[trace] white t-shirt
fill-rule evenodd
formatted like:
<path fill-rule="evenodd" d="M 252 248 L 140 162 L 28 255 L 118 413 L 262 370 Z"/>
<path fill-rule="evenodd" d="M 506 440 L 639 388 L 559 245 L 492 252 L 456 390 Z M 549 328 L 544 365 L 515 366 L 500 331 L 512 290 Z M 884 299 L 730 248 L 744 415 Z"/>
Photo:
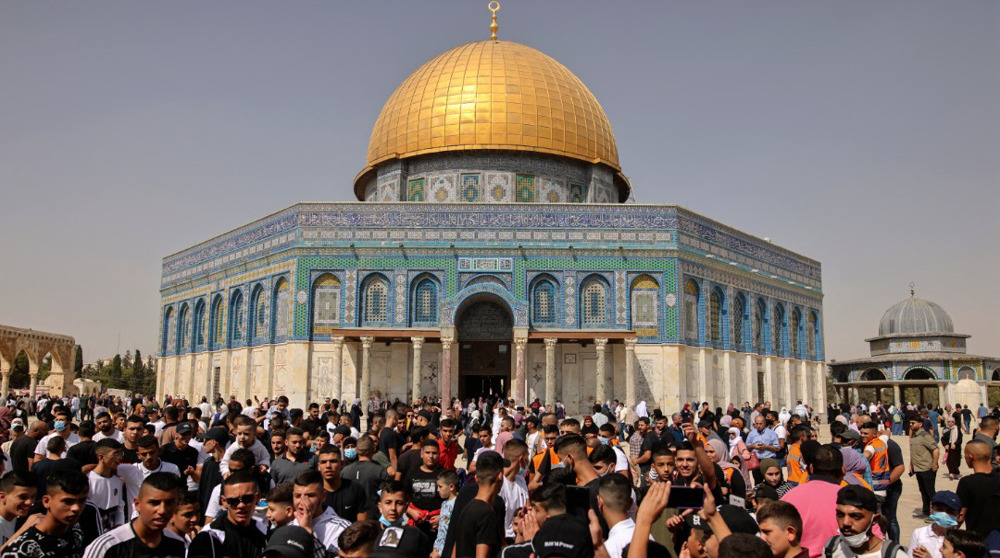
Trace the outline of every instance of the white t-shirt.
<path fill-rule="evenodd" d="M 351 523 L 337 515 L 332 508 L 326 507 L 323 512 L 313 520 L 312 528 L 314 536 L 332 556 L 339 554 L 338 539 L 340 535 Z M 290 524 L 299 526 L 297 519 Z"/>
<path fill-rule="evenodd" d="M 159 437 L 162 431 L 165 426 L 165 422 L 161 419 L 153 423 L 154 429 L 154 435 Z"/>
<path fill-rule="evenodd" d="M 265 447 L 259 439 L 255 439 L 253 445 L 249 449 L 255 457 L 256 466 L 264 465 L 269 467 L 270 463 L 270 456 Z M 220 472 L 224 475 L 229 472 L 229 461 L 233 453 L 240 448 L 239 443 L 231 443 L 226 450 L 220 463 Z"/>
<path fill-rule="evenodd" d="M 94 442 L 98 442 L 106 438 L 112 438 L 120 443 L 124 443 L 125 439 L 123 433 L 113 428 L 111 435 L 105 435 L 103 432 L 99 431 L 94 435 L 93 440 Z"/>
<path fill-rule="evenodd" d="M 47 443 L 53 438 L 60 434 L 53 432 L 40 439 L 35 449 L 35 455 L 43 457 L 47 455 Z M 66 450 L 80 442 L 79 435 L 71 433 L 66 440 Z M 60 457 L 66 458 L 65 450 Z"/>
<path fill-rule="evenodd" d="M 88 473 L 90 491 L 87 498 L 103 512 L 115 508 L 108 520 L 115 528 L 125 523 L 124 514 L 124 484 L 119 476 L 104 477 L 93 470 Z"/>
<path fill-rule="evenodd" d="M 505 536 L 511 538 L 515 536 L 513 525 L 514 516 L 518 510 L 522 508 L 527 504 L 529 495 L 527 487 L 523 476 L 517 474 L 512 481 L 503 476 L 503 485 L 499 493 L 505 504 Z"/>
<path fill-rule="evenodd" d="M 625 454 L 623 449 L 617 446 L 611 446 L 614 451 L 616 455 L 616 462 L 614 472 L 621 473 L 626 473 L 629 469 L 629 465 L 627 457 Z"/>
<path fill-rule="evenodd" d="M 881 558 L 882 554 L 882 548 L 880 547 L 877 551 L 864 554 L 857 554 L 852 551 L 842 539 L 841 539 L 839 544 L 835 546 L 832 554 L 832 558 Z M 900 547 L 895 556 L 890 558 L 908 558 L 907 554 L 904 548 Z"/>
<path fill-rule="evenodd" d="M 915 529 L 912 533 L 908 547 L 908 554 L 910 558 L 914 557 L 913 550 L 921 545 L 926 548 L 932 558 L 942 558 L 941 549 L 944 538 L 943 536 L 937 536 L 933 531 L 932 526 L 929 525 Z"/>
<path fill-rule="evenodd" d="M 180 472 L 176 465 L 161 460 L 158 468 L 154 470 L 147 469 L 142 462 L 131 464 L 120 464 L 117 468 L 118 476 L 124 480 L 126 496 L 126 507 L 131 509 L 131 513 L 130 518 L 135 518 L 137 513 L 131 504 L 135 498 L 137 498 L 142 481 L 151 474 L 157 472 L 169 472 L 181 477 Z"/>
<path fill-rule="evenodd" d="M 634 520 L 630 518 L 622 521 L 614 525 L 610 530 L 607 539 L 603 545 L 611 558 L 623 558 L 623 549 L 630 544 L 636 526 Z M 649 540 L 654 540 L 651 536 Z"/>
<path fill-rule="evenodd" d="M 9 521 L 0 516 L 0 545 L 6 543 L 13 535 L 16 531 L 16 522 L 18 518 L 15 516 L 14 520 Z"/>

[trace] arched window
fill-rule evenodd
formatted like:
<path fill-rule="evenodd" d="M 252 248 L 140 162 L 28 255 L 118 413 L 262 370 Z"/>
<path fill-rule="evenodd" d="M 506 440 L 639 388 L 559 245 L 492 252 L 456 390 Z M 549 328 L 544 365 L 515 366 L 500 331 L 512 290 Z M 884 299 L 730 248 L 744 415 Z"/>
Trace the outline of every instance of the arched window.
<path fill-rule="evenodd" d="M 315 280 L 313 287 L 313 332 L 315 333 L 317 327 L 336 327 L 340 325 L 341 319 L 341 281 L 335 276 L 331 274 L 323 274 Z"/>
<path fill-rule="evenodd" d="M 771 319 L 771 330 L 772 352 L 778 356 L 784 356 L 785 352 L 785 347 L 783 333 L 785 319 L 783 306 L 780 304 L 775 304 L 773 308 L 773 313 Z"/>
<path fill-rule="evenodd" d="M 811 310 L 808 314 L 806 329 L 807 357 L 814 360 L 817 358 L 817 350 L 816 342 L 818 335 L 818 322 L 816 313 Z"/>
<path fill-rule="evenodd" d="M 658 332 L 659 320 L 659 297 L 660 291 L 658 282 L 649 275 L 641 275 L 632 282 L 631 303 L 631 314 L 632 328 L 636 330 L 639 335 L 655 336 Z"/>
<path fill-rule="evenodd" d="M 414 290 L 413 303 L 413 322 L 418 323 L 430 324 L 438 322 L 438 296 L 436 283 L 431 278 L 424 278 L 418 282 Z"/>
<path fill-rule="evenodd" d="M 272 342 L 281 342 L 287 340 L 290 332 L 291 314 L 291 289 L 288 280 L 283 277 L 277 281 L 273 294 L 272 309 Z"/>
<path fill-rule="evenodd" d="M 186 303 L 182 305 L 179 315 L 178 324 L 178 353 L 183 353 L 187 352 L 190 346 L 191 339 L 190 334 L 191 334 L 189 310 L 189 307 Z"/>
<path fill-rule="evenodd" d="M 236 290 L 232 296 L 230 307 L 229 321 L 230 341 L 231 345 L 235 345 L 243 342 L 245 330 L 245 311 L 242 291 Z"/>
<path fill-rule="evenodd" d="M 797 308 L 795 308 L 792 313 L 789 333 L 790 343 L 790 353 L 793 358 L 800 358 L 800 338 L 801 316 L 801 311 Z"/>
<path fill-rule="evenodd" d="M 194 331 L 195 345 L 196 349 L 204 348 L 205 342 L 205 335 L 207 327 L 207 319 L 206 308 L 204 300 L 200 299 L 196 304 L 194 314 L 194 321 L 195 333 Z"/>
<path fill-rule="evenodd" d="M 217 294 L 214 298 L 210 308 L 209 329 L 209 350 L 216 350 L 222 347 L 225 341 L 224 335 L 223 304 L 223 300 L 222 296 Z"/>
<path fill-rule="evenodd" d="M 553 281 L 546 279 L 541 279 L 534 284 L 531 297 L 532 323 L 542 325 L 553 325 L 557 322 L 556 311 L 556 289 Z"/>
<path fill-rule="evenodd" d="M 710 337 L 711 343 L 715 346 L 721 346 L 723 343 L 723 330 L 724 326 L 723 319 L 723 312 L 724 296 L 720 290 L 717 288 L 712 290 L 710 297 Z"/>
<path fill-rule="evenodd" d="M 607 290 L 605 284 L 600 280 L 595 278 L 590 280 L 585 283 L 582 289 L 582 311 L 583 323 L 586 325 L 602 325 L 607 323 Z"/>
<path fill-rule="evenodd" d="M 685 284 L 684 295 L 684 313 L 686 338 L 690 341 L 696 342 L 700 340 L 700 328 L 699 313 L 700 303 L 700 290 L 696 281 L 690 278 Z"/>
<path fill-rule="evenodd" d="M 763 299 L 758 299 L 754 307 L 753 320 L 752 324 L 753 330 L 753 351 L 759 354 L 764 353 L 765 343 L 764 344 L 766 327 L 765 321 L 766 313 L 766 306 Z"/>
<path fill-rule="evenodd" d="M 161 354 L 168 355 L 175 351 L 176 345 L 175 329 L 173 326 L 173 307 L 169 307 L 164 311 Z"/>
<path fill-rule="evenodd" d="M 746 302 L 742 293 L 738 293 L 734 300 L 732 316 L 733 320 L 733 334 L 732 343 L 737 350 L 744 350 L 744 330 L 746 322 Z"/>
<path fill-rule="evenodd" d="M 372 279 L 368 282 L 364 291 L 364 305 L 363 316 L 365 322 L 384 322 L 388 321 L 388 304 L 387 300 L 388 292 L 388 287 L 387 283 L 384 279 L 376 277 Z"/>
<path fill-rule="evenodd" d="M 249 332 L 248 339 L 250 343 L 255 344 L 262 342 L 265 338 L 267 321 L 266 314 L 265 298 L 262 286 L 257 285 L 252 292 L 250 302 L 248 316 L 248 330 Z"/>

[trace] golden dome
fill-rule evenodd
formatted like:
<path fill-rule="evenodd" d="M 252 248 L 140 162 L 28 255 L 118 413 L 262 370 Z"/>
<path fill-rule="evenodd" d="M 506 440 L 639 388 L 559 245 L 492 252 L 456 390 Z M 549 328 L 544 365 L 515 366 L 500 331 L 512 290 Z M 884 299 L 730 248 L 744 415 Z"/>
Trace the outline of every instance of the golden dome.
<path fill-rule="evenodd" d="M 629 189 L 627 179 L 621 174 L 616 143 L 610 123 L 600 104 L 579 78 L 554 59 L 530 47 L 515 42 L 490 40 L 466 44 L 447 51 L 430 60 L 403 81 L 384 105 L 374 125 L 367 154 L 366 168 L 358 176 L 355 184 L 356 192 L 378 164 L 391 160 L 441 152 L 475 150 L 513 150 L 564 156 L 613 168 L 624 201 Z"/>

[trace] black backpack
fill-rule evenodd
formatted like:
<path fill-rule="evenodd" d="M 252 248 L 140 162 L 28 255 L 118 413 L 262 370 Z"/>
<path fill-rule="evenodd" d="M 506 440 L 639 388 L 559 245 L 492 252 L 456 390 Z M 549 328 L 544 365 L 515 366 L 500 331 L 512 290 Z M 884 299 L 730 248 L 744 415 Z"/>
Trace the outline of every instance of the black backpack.
<path fill-rule="evenodd" d="M 887 539 L 883 542 L 880 554 L 881 558 L 894 558 L 897 552 L 901 550 L 905 552 L 905 548 L 890 539 Z M 832 558 L 835 550 L 842 540 L 842 535 L 835 535 L 828 540 L 824 548 L 824 558 Z"/>

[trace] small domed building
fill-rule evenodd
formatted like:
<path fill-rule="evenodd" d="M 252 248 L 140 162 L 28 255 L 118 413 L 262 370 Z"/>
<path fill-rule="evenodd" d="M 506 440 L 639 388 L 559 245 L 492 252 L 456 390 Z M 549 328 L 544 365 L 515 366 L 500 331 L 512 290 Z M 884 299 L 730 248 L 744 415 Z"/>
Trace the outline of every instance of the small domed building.
<path fill-rule="evenodd" d="M 628 204 L 632 185 L 621 169 L 614 133 L 603 108 L 584 84 L 564 65 L 527 45 L 493 39 L 461 45 L 430 60 L 401 83 L 376 118 L 363 167 L 352 183 L 357 202 L 299 203 L 162 259 L 158 395 L 289 396 L 294 407 L 325 399 L 386 398 L 512 396 L 520 402 L 561 400 L 573 414 L 613 398 L 676 410 L 685 401 L 708 401 L 713 407 L 767 399 L 779 408 L 803 399 L 822 409 L 825 398 L 820 262 L 677 206 Z"/>
<path fill-rule="evenodd" d="M 891 306 L 881 317 L 877 336 L 865 340 L 870 345 L 870 358 L 831 362 L 831 371 L 840 402 L 856 403 L 872 401 L 859 401 L 859 389 L 874 389 L 877 400 L 904 403 L 951 405 L 958 403 L 975 408 L 988 401 L 988 388 L 991 383 L 1000 381 L 1000 359 L 966 354 L 966 342 L 970 335 L 955 332 L 952 320 L 948 313 L 936 303 L 917 297 L 911 286 L 910 297 Z"/>

